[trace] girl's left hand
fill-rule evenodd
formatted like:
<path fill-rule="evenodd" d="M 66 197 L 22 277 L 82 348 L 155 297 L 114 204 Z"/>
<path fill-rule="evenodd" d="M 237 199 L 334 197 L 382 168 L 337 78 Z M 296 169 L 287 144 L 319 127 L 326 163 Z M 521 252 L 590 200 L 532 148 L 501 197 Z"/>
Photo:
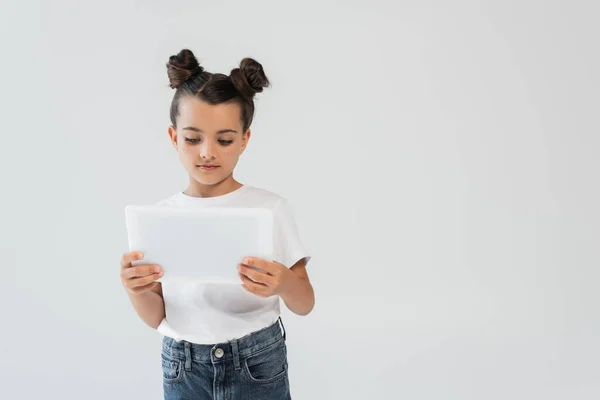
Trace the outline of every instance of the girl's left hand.
<path fill-rule="evenodd" d="M 257 296 L 264 298 L 270 297 L 274 295 L 280 295 L 285 292 L 292 282 L 295 276 L 294 272 L 283 265 L 275 261 L 271 262 L 264 259 L 253 257 L 246 257 L 237 267 L 240 277 L 244 283 L 242 285 L 247 291 Z M 263 271 L 258 271 L 253 268 L 259 269 Z"/>

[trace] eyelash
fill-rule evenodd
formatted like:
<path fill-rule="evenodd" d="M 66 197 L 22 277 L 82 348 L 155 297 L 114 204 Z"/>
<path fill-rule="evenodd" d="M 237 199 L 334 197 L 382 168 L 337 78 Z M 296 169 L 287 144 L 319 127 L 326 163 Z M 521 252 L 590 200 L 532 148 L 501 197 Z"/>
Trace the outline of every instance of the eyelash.
<path fill-rule="evenodd" d="M 233 140 L 218 140 L 218 142 L 224 146 L 227 146 L 232 144 L 233 142 Z M 185 141 L 191 144 L 195 144 L 199 142 L 201 140 L 199 139 L 185 138 Z"/>

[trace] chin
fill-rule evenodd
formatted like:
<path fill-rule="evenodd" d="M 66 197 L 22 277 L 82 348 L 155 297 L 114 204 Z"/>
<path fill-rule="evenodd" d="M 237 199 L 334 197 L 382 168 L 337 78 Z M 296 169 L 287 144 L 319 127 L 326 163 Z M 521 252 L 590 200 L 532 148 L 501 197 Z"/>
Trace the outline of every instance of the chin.
<path fill-rule="evenodd" d="M 223 179 L 218 179 L 214 178 L 212 179 L 200 178 L 196 176 L 193 177 L 195 181 L 204 186 L 212 186 L 217 184 L 223 181 Z"/>
<path fill-rule="evenodd" d="M 221 182 L 225 179 L 225 176 L 220 175 L 218 176 L 206 176 L 202 173 L 198 173 L 198 171 L 195 171 L 195 173 L 191 175 L 195 181 L 202 185 L 206 186 L 210 186 L 215 185 Z"/>

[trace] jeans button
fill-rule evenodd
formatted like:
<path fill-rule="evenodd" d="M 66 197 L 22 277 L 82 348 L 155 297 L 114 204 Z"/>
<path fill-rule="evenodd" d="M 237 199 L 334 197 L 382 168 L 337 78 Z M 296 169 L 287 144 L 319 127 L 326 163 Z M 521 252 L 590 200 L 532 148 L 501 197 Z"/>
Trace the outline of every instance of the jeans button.
<path fill-rule="evenodd" d="M 217 358 L 221 358 L 224 354 L 224 352 L 221 348 L 217 348 L 215 351 L 215 355 Z"/>

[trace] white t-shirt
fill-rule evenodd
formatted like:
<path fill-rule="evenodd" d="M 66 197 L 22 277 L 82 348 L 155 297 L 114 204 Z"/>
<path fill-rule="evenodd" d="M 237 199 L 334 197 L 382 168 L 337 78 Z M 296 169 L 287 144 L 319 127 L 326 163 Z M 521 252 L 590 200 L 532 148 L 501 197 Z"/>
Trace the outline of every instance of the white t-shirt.
<path fill-rule="evenodd" d="M 241 285 L 191 282 L 163 282 L 162 287 L 166 316 L 158 327 L 158 332 L 177 341 L 183 340 L 200 344 L 216 344 L 239 338 L 275 323 L 280 314 L 280 296 L 274 296 L 264 299 L 246 291 Z M 274 260 L 289 268 L 303 258 L 311 259 L 300 239 L 292 211 L 286 199 L 266 190 L 246 185 L 224 195 L 204 198 L 187 196 L 181 191 L 157 204 L 175 207 L 233 207 L 268 208 L 274 213 Z"/>

